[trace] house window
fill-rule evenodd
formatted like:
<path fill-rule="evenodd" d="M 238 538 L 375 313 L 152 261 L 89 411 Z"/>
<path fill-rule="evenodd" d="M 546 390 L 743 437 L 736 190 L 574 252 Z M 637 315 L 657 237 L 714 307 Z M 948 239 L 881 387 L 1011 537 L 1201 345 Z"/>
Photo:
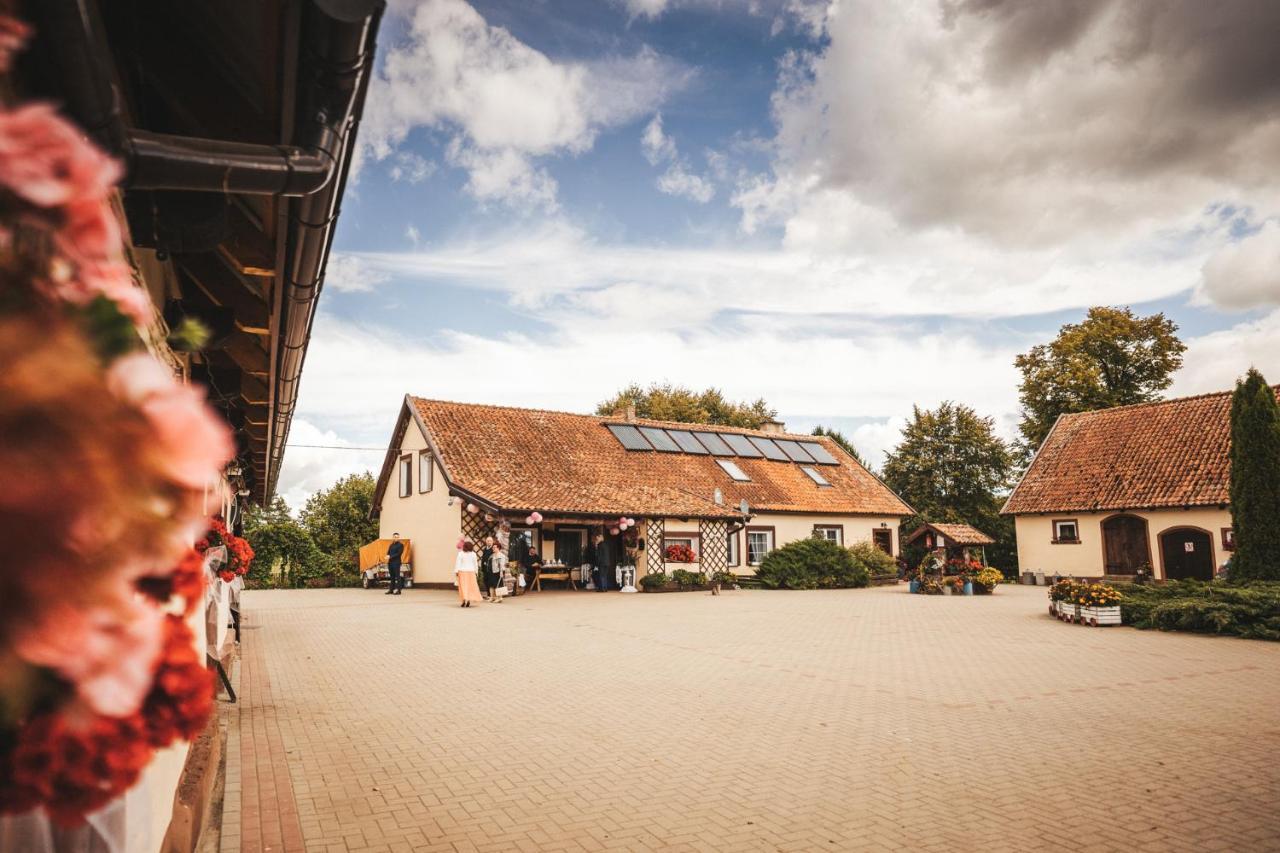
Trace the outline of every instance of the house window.
<path fill-rule="evenodd" d="M 888 529 L 879 528 L 872 531 L 873 544 L 887 554 L 891 556 L 893 555 L 892 531 Z"/>
<path fill-rule="evenodd" d="M 843 525 L 814 525 L 813 531 L 813 535 L 818 538 L 822 538 L 834 542 L 839 545 L 843 545 Z"/>
<path fill-rule="evenodd" d="M 412 455 L 406 455 L 400 458 L 399 471 L 399 497 L 404 498 L 410 496 L 412 489 Z"/>
<path fill-rule="evenodd" d="M 420 451 L 419 456 L 419 486 L 418 484 L 419 493 L 426 493 L 431 491 L 433 487 L 433 470 L 432 457 L 429 451 Z"/>
<path fill-rule="evenodd" d="M 1076 544 L 1080 543 L 1078 522 L 1074 519 L 1067 520 L 1055 520 L 1052 522 L 1053 528 L 1053 537 L 1052 542 L 1055 544 Z"/>
<path fill-rule="evenodd" d="M 1222 536 L 1222 546 L 1224 551 L 1235 551 L 1235 545 L 1234 532 L 1233 528 L 1222 528 L 1221 532 Z"/>
<path fill-rule="evenodd" d="M 529 527 L 513 527 L 510 534 L 508 555 L 510 560 L 515 563 L 521 562 L 526 554 L 532 551 L 540 556 L 540 540 L 538 528 Z"/>
<path fill-rule="evenodd" d="M 739 540 L 737 533 L 731 533 L 727 535 L 728 548 L 727 546 L 727 564 L 731 567 L 736 567 L 740 565 Z"/>
<path fill-rule="evenodd" d="M 663 536 L 663 551 L 664 555 L 670 555 L 673 547 L 686 549 L 694 555 L 694 561 L 699 560 L 699 540 L 697 534 L 689 534 L 674 533 Z M 682 560 L 671 560 L 668 556 L 665 562 L 686 562 Z"/>
<path fill-rule="evenodd" d="M 717 459 L 716 462 L 733 480 L 741 482 L 750 482 L 750 477 L 735 463 L 729 460 Z"/>
<path fill-rule="evenodd" d="M 820 487 L 831 487 L 830 483 L 817 469 L 810 466 L 801 466 L 801 470 L 816 484 Z"/>
<path fill-rule="evenodd" d="M 764 558 L 774 547 L 774 528 L 748 528 L 747 533 L 747 563 L 751 566 L 759 566 Z"/>

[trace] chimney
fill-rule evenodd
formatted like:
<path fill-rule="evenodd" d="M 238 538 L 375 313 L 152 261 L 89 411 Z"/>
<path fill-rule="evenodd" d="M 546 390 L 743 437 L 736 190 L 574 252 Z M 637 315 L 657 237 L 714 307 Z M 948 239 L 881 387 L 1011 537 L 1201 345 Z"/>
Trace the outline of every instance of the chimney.
<path fill-rule="evenodd" d="M 764 422 L 761 426 L 761 430 L 767 433 L 778 434 L 783 434 L 786 432 L 784 423 L 775 419 L 771 419 Z"/>
<path fill-rule="evenodd" d="M 625 420 L 629 422 L 634 422 L 636 419 L 636 407 L 634 401 L 628 402 L 623 413 Z"/>

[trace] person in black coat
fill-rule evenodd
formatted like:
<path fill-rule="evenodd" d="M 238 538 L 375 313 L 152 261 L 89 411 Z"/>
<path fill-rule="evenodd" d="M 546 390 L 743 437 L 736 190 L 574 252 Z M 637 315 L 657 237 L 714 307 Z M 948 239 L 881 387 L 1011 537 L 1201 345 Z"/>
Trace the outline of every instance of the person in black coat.
<path fill-rule="evenodd" d="M 597 591 L 607 591 L 613 587 L 616 566 L 612 549 L 603 534 L 597 534 L 593 552 L 593 562 L 598 573 Z"/>
<path fill-rule="evenodd" d="M 400 594 L 402 585 L 401 572 L 402 557 L 404 550 L 404 545 L 400 540 L 398 533 L 393 533 L 393 542 L 389 548 L 387 556 L 388 570 L 390 576 L 389 587 L 387 595 Z"/>
<path fill-rule="evenodd" d="M 528 546 L 523 551 L 520 557 L 519 564 L 525 577 L 526 585 L 525 589 L 531 589 L 535 579 L 537 571 L 541 566 L 541 559 L 536 548 L 532 546 Z M 517 594 L 521 593 L 517 584 Z"/>

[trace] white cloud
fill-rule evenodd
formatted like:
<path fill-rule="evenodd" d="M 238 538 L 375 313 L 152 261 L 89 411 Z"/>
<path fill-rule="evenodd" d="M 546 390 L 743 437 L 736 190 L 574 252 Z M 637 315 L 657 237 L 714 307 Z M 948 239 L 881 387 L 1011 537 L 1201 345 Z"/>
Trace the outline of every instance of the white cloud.
<path fill-rule="evenodd" d="M 416 185 L 434 174 L 436 167 L 435 163 L 411 151 L 400 151 L 395 154 L 393 164 L 389 170 L 390 177 L 397 182 L 404 181 Z"/>
<path fill-rule="evenodd" d="M 715 189 L 709 180 L 690 171 L 687 162 L 680 156 L 675 141 L 664 132 L 661 113 L 655 115 L 644 130 L 641 138 L 642 150 L 646 159 L 654 166 L 665 164 L 666 168 L 663 174 L 659 176 L 656 185 L 661 192 L 690 199 L 702 203 L 708 202 L 714 197 Z"/>
<path fill-rule="evenodd" d="M 557 61 L 525 44 L 502 28 L 491 26 L 464 0 L 426 0 L 413 11 L 406 43 L 391 48 L 370 90 L 361 136 L 361 150 L 378 160 L 391 156 L 416 128 L 440 129 L 452 135 L 450 162 L 469 172 L 468 190 L 483 200 L 499 200 L 518 205 L 544 205 L 548 193 L 554 198 L 555 186 L 546 173 L 530 164 L 530 158 L 579 153 L 590 149 L 599 130 L 626 123 L 658 106 L 669 92 L 686 84 L 690 71 L 646 48 L 631 56 L 615 56 L 592 62 Z"/>
<path fill-rule="evenodd" d="M 623 4 L 632 18 L 642 18 L 655 19 L 663 13 L 669 4 L 669 0 L 623 0 Z"/>
<path fill-rule="evenodd" d="M 1186 341 L 1188 349 L 1184 354 L 1184 366 L 1175 376 L 1169 396 L 1182 396 L 1228 390 L 1234 387 L 1235 381 L 1251 367 L 1259 368 L 1272 384 L 1280 383 L 1280 308 L 1258 319 L 1244 322 L 1230 328 L 1206 334 Z"/>
<path fill-rule="evenodd" d="M 1257 232 L 1217 250 L 1204 265 L 1201 296 L 1221 307 L 1238 309 L 1280 304 L 1280 220 L 1273 219 L 1263 224 Z"/>
<path fill-rule="evenodd" d="M 419 245 L 421 240 L 421 235 L 419 230 L 414 224 L 408 224 L 406 228 L 405 236 L 416 249 Z"/>
<path fill-rule="evenodd" d="M 341 292 L 370 292 L 388 279 L 388 275 L 384 272 L 375 269 L 360 258 L 350 255 L 334 253 L 327 263 L 325 274 L 325 287 Z"/>
<path fill-rule="evenodd" d="M 280 474 L 278 492 L 296 515 L 313 492 L 329 487 L 338 479 L 351 474 L 371 471 L 376 475 L 380 469 L 385 451 L 345 449 L 354 446 L 332 430 L 322 430 L 303 417 L 295 417 L 290 428 L 288 444 Z M 308 376 L 304 383 L 315 381 L 315 377 Z M 389 423 L 385 428 L 388 433 L 392 427 Z M 376 443 L 360 446 L 376 447 Z"/>

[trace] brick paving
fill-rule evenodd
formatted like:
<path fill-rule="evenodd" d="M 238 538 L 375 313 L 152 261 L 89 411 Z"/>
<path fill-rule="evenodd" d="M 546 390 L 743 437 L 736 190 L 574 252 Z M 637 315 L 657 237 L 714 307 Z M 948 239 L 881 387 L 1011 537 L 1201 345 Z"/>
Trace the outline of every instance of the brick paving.
<path fill-rule="evenodd" d="M 247 591 L 239 748 L 229 748 L 227 813 L 222 850 L 394 851 L 587 850 L 1266 850 L 1280 845 L 1280 644 L 1061 624 L 1045 615 L 1044 589 L 1004 586 L 994 597 L 921 597 L 893 587 L 855 591 L 653 595 L 543 593 L 462 611 L 449 591 L 410 590 L 399 599 L 361 590 Z"/>

